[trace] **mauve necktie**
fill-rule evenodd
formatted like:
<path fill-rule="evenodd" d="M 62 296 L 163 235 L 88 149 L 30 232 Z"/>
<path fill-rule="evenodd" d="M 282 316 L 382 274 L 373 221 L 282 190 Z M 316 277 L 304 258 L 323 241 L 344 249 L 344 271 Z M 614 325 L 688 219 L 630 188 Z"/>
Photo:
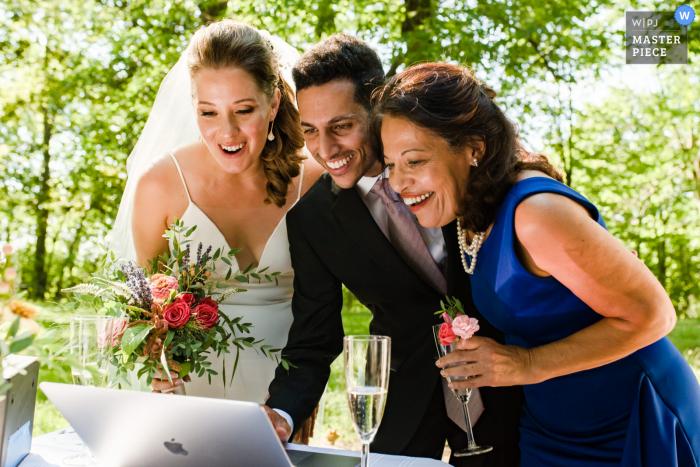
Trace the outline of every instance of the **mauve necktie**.
<path fill-rule="evenodd" d="M 420 277 L 443 296 L 447 293 L 447 286 L 445 278 L 428 249 L 416 225 L 416 218 L 398 195 L 392 189 L 387 180 L 380 177 L 375 183 L 370 192 L 380 197 L 386 208 L 388 215 L 388 227 L 390 240 L 401 256 Z"/>
<path fill-rule="evenodd" d="M 388 229 L 391 242 L 402 257 L 416 273 L 442 295 L 445 296 L 447 292 L 446 280 L 428 249 L 416 225 L 417 221 L 414 215 L 403 201 L 393 190 L 386 179 L 380 177 L 370 191 L 382 200 L 388 213 Z M 447 414 L 461 429 L 466 431 L 466 425 L 461 404 L 447 386 L 446 379 L 442 378 L 443 389 Z M 484 408 L 478 389 L 472 391 L 468 405 L 472 426 L 476 423 Z"/>

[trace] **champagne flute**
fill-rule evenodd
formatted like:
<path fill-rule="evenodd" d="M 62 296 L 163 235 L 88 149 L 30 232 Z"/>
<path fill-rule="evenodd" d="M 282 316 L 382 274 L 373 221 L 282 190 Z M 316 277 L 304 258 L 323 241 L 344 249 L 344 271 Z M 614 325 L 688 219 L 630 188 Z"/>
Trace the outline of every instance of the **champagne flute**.
<path fill-rule="evenodd" d="M 471 393 L 471 389 L 452 389 L 453 394 L 455 395 L 462 405 L 467 430 L 466 430 L 468 442 L 467 448 L 452 453 L 456 457 L 466 457 L 486 453 L 492 451 L 493 447 L 489 446 L 478 446 L 475 441 L 473 433 L 468 408 L 468 404 Z M 440 342 L 439 332 L 442 325 L 433 325 L 433 332 L 438 352 L 440 358 L 456 350 L 456 340 L 446 346 Z M 458 381 L 463 381 L 469 377 L 449 377 L 447 382 Z M 447 368 L 462 365 L 465 363 L 451 364 Z"/>
<path fill-rule="evenodd" d="M 71 367 L 71 372 L 74 384 L 87 386 L 104 387 L 107 383 L 108 367 L 112 357 L 114 317 L 109 316 L 91 315 L 89 316 L 78 316 L 70 318 L 70 352 L 73 363 Z M 89 466 L 96 463 L 86 446 L 81 453 L 66 457 L 63 461 L 64 465 L 81 466 Z"/>
<path fill-rule="evenodd" d="M 375 436 L 381 422 L 384 410 L 388 389 L 390 365 L 391 339 L 385 336 L 346 336 L 344 340 L 344 356 L 347 398 L 354 428 L 362 444 L 361 467 L 369 467 L 369 445 Z"/>

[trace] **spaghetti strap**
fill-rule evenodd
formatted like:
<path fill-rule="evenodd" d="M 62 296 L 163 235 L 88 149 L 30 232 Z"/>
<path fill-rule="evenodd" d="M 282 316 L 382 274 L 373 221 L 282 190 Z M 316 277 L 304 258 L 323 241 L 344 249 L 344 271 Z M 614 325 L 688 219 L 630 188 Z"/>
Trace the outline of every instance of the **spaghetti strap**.
<path fill-rule="evenodd" d="M 302 161 L 302 165 L 300 175 L 299 185 L 298 192 L 297 201 L 300 199 L 302 191 L 303 181 L 304 171 L 305 165 Z"/>
<path fill-rule="evenodd" d="M 179 165 L 174 155 L 169 151 L 167 151 L 167 153 L 171 158 L 175 164 L 179 173 L 189 201 L 192 202 L 186 183 L 183 174 Z"/>

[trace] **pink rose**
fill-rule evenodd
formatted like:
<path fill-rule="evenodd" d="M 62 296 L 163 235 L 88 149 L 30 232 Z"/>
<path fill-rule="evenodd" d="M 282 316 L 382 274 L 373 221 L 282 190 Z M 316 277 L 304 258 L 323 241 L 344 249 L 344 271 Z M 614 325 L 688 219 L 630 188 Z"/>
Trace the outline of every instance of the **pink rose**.
<path fill-rule="evenodd" d="M 156 302 L 164 302 L 170 295 L 170 290 L 177 290 L 179 286 L 177 279 L 171 276 L 156 274 L 151 279 L 151 283 L 149 287 Z"/>
<path fill-rule="evenodd" d="M 197 322 L 206 330 L 208 330 L 215 326 L 219 319 L 218 312 L 218 304 L 210 298 L 205 298 L 192 310 L 196 315 Z"/>
<path fill-rule="evenodd" d="M 451 324 L 443 323 L 439 331 L 439 337 L 440 343 L 444 346 L 448 346 L 457 338 L 453 332 Z"/>
<path fill-rule="evenodd" d="M 116 346 L 120 344 L 120 341 L 123 336 L 125 331 L 128 327 L 130 321 L 126 318 L 121 318 L 114 321 L 113 328 L 113 346 Z"/>
<path fill-rule="evenodd" d="M 163 318 L 168 324 L 170 328 L 179 328 L 186 324 L 189 320 L 191 315 L 191 310 L 189 305 L 181 300 L 176 302 L 172 303 L 165 308 Z"/>
<path fill-rule="evenodd" d="M 2 250 L 5 255 L 8 256 L 13 253 L 13 248 L 11 245 L 7 244 L 3 246 Z"/>
<path fill-rule="evenodd" d="M 452 325 L 452 330 L 454 334 L 464 339 L 468 339 L 472 337 L 480 328 L 478 324 L 478 320 L 475 318 L 471 318 L 465 315 L 459 316 L 454 319 Z"/>
<path fill-rule="evenodd" d="M 443 312 L 442 316 L 446 324 L 451 325 L 453 321 L 453 317 L 452 319 L 446 312 Z"/>

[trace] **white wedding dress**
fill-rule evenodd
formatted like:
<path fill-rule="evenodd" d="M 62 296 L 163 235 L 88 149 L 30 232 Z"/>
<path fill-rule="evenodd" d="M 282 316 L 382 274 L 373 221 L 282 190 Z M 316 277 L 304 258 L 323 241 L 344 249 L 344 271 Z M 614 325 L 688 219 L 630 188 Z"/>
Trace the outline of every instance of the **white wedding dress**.
<path fill-rule="evenodd" d="M 243 317 L 242 322 L 252 323 L 251 335 L 257 339 L 264 339 L 263 344 L 268 344 L 280 349 L 284 348 L 293 319 L 291 304 L 293 292 L 293 273 L 290 256 L 285 214 L 268 240 L 260 258 L 259 269 L 269 267 L 269 272 L 282 272 L 277 276 L 279 285 L 268 281 L 243 283 L 232 280 L 227 284 L 247 290 L 225 300 L 220 306 L 220 310 L 232 319 L 239 316 Z M 234 364 L 236 347 L 232 345 L 229 354 L 217 358 L 215 354 L 208 358 L 212 363 L 211 368 L 218 372 L 218 376 L 213 376 L 210 385 L 206 374 L 200 378 L 191 373 L 192 382 L 185 384 L 186 394 L 204 397 L 223 398 L 260 403 L 264 402 L 277 365 L 274 361 L 251 348 L 241 351 L 235 377 L 230 385 Z M 225 252 L 236 246 L 229 246 L 220 230 L 192 201 L 179 165 L 174 156 L 168 152 L 178 169 L 189 200 L 189 205 L 181 219 L 185 226 L 197 227 L 191 237 L 191 250 L 195 252 L 200 241 L 205 249 L 211 245 L 213 251 L 220 247 Z M 228 266 L 219 259 L 215 267 L 217 271 L 228 271 Z M 304 169 L 302 165 L 296 203 L 300 196 Z M 222 380 L 222 366 L 225 360 L 227 382 Z M 233 262 L 234 271 L 239 267 Z M 249 334 L 236 334 L 245 337 Z"/>

